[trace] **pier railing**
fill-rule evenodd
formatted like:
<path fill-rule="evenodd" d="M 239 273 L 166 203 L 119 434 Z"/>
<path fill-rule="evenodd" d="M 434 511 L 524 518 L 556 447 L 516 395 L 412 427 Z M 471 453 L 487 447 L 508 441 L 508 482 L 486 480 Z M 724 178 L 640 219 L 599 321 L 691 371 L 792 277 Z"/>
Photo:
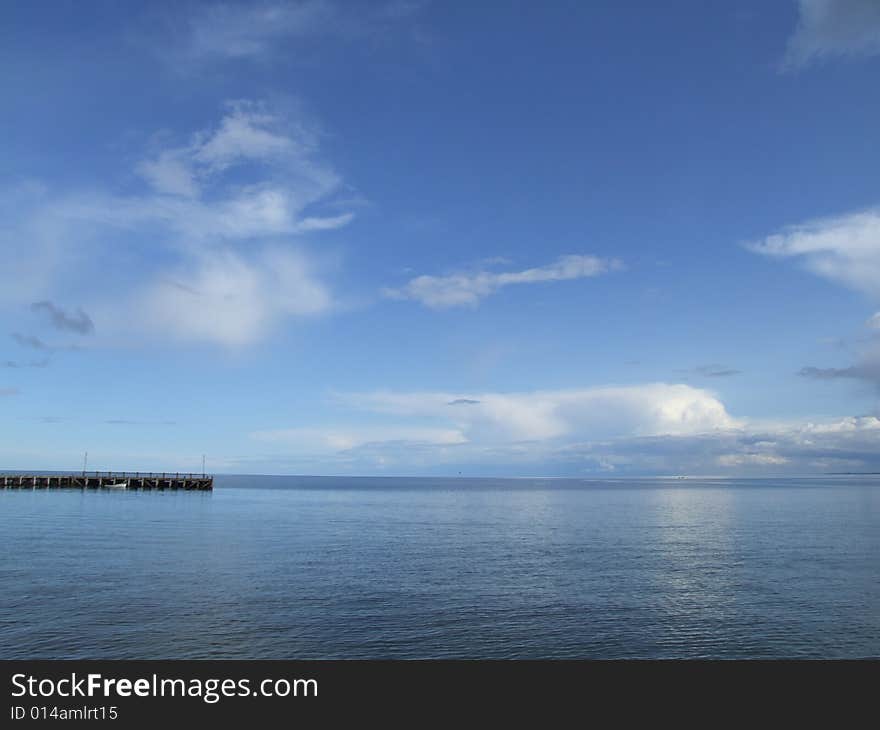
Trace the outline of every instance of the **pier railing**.
<path fill-rule="evenodd" d="M 0 477 L 13 477 L 21 476 L 30 478 L 35 476 L 42 477 L 75 476 L 88 477 L 117 478 L 121 479 L 130 478 L 163 479 L 212 479 L 214 475 L 205 473 L 163 472 L 113 471 L 89 471 L 63 472 L 10 472 L 0 471 Z"/>
<path fill-rule="evenodd" d="M 163 479 L 200 479 L 213 478 L 213 475 L 202 473 L 166 472 L 157 473 L 159 472 L 105 471 L 83 471 L 75 473 L 84 476 L 105 477 L 114 478 L 132 478 Z M 55 476 L 50 473 L 41 476 Z"/>
<path fill-rule="evenodd" d="M 106 487 L 151 490 L 177 489 L 206 491 L 213 489 L 213 476 L 204 473 L 117 471 L 81 471 L 67 474 L 53 473 L 27 473 L 0 473 L 0 488 L 97 488 Z"/>

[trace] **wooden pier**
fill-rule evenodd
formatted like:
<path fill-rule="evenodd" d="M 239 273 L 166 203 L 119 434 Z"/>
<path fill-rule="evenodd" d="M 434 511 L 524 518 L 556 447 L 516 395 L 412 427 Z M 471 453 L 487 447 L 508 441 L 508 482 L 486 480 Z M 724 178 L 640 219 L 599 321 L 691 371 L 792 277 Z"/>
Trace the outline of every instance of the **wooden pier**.
<path fill-rule="evenodd" d="M 213 476 L 204 474 L 124 472 L 84 472 L 72 474 L 0 474 L 0 488 L 15 489 L 103 489 L 156 490 L 187 490 L 208 491 L 213 489 Z"/>

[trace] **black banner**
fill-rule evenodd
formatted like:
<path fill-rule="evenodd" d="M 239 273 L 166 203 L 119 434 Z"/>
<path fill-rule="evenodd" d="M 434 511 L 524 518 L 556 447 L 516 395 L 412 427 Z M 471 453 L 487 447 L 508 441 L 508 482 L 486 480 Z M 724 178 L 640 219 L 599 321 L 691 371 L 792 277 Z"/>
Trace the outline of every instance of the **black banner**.
<path fill-rule="evenodd" d="M 456 722 L 476 719 L 530 721 L 544 726 L 570 724 L 573 717 L 585 724 L 609 713 L 620 722 L 650 719 L 741 720 L 785 720 L 797 716 L 840 722 L 844 717 L 875 704 L 874 693 L 880 670 L 879 662 L 850 662 L 470 661 L 1 661 L 4 703 L 1 727 L 23 727 L 50 722 L 89 721 L 128 727 L 159 723 L 204 722 L 238 723 L 354 719 L 360 721 Z"/>

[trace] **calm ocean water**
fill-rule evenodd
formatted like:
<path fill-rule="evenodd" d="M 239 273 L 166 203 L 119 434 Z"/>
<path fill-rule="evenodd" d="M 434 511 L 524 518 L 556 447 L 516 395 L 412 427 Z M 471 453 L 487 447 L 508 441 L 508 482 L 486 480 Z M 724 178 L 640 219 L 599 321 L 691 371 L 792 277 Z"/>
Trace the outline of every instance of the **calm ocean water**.
<path fill-rule="evenodd" d="M 618 481 L 218 477 L 214 493 L 0 490 L 0 658 L 447 658 L 880 657 L 880 479 L 863 476 L 792 480 Z"/>

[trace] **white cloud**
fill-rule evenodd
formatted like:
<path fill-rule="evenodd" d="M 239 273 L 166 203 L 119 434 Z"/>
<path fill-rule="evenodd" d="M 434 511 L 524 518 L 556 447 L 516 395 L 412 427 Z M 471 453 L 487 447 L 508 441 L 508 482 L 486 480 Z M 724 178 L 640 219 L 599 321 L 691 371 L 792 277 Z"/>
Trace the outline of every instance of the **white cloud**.
<path fill-rule="evenodd" d="M 304 37 L 323 33 L 332 28 L 331 24 L 335 13 L 331 3 L 318 1 L 297 2 L 261 2 L 238 4 L 212 4 L 200 7 L 199 11 L 190 18 L 190 53 L 196 56 L 242 58 L 262 56 L 275 44 L 286 38 Z"/>
<path fill-rule="evenodd" d="M 544 440 L 561 438 L 600 439 L 622 436 L 641 436 L 667 434 L 692 434 L 734 427 L 738 423 L 726 411 L 722 403 L 711 392 L 686 385 L 651 384 L 634 386 L 608 387 L 518 393 L 382 392 L 341 395 L 340 401 L 356 408 L 383 414 L 421 419 L 433 419 L 461 431 L 470 441 L 485 442 Z"/>
<path fill-rule="evenodd" d="M 724 454 L 716 458 L 718 465 L 724 467 L 739 467 L 747 465 L 754 466 L 774 466 L 783 465 L 789 463 L 789 458 L 768 454 L 740 453 L 742 454 Z"/>
<path fill-rule="evenodd" d="M 311 316 L 326 312 L 332 307 L 332 299 L 328 290 L 315 276 L 306 258 L 294 252 L 276 249 L 266 251 L 256 258 L 246 259 L 229 250 L 215 252 L 153 283 L 142 296 L 140 310 L 145 327 L 187 341 L 208 341 L 231 347 L 241 347 L 263 339 L 282 318 Z"/>
<path fill-rule="evenodd" d="M 339 201 L 342 179 L 320 156 L 318 132 L 301 119 L 282 116 L 255 102 L 230 102 L 218 124 L 193 134 L 183 143 L 156 148 L 135 170 L 147 183 L 140 192 L 124 194 L 101 191 L 54 195 L 32 185 L 13 190 L 1 200 L 0 242 L 9 256 L 9 283 L 0 290 L 0 299 L 15 304 L 53 297 L 82 302 L 94 316 L 102 337 L 126 337 L 136 327 L 183 341 L 212 341 L 223 346 L 241 346 L 264 338 L 284 322 L 332 310 L 333 296 L 314 257 L 299 237 L 348 225 L 354 214 Z M 81 285 L 98 277 L 106 283 L 99 288 Z"/>
<path fill-rule="evenodd" d="M 584 444 L 605 444 L 618 440 L 657 438 L 684 438 L 728 432 L 740 426 L 713 393 L 686 385 L 652 384 L 634 386 L 591 388 L 514 393 L 412 392 L 380 392 L 336 394 L 335 404 L 351 411 L 348 420 L 325 428 L 292 428 L 254 432 L 251 437 L 276 448 L 273 458 L 305 468 L 321 462 L 319 469 L 347 468 L 416 471 L 452 464 L 502 464 L 502 470 L 515 465 L 553 463 L 579 457 Z M 598 469 L 608 470 L 630 458 L 619 459 L 608 449 L 593 455 Z"/>
<path fill-rule="evenodd" d="M 158 192 L 190 198 L 198 196 L 198 186 L 194 178 L 193 171 L 185 159 L 181 159 L 181 155 L 176 151 L 163 151 L 155 159 L 141 161 L 136 169 Z"/>
<path fill-rule="evenodd" d="M 81 247 L 79 238 L 50 212 L 51 204 L 47 189 L 42 184 L 32 181 L 0 187 L 0 250 L 4 275 L 3 286 L 0 286 L 0 306 L 22 306 L 37 299 L 49 299 L 59 294 L 49 286 L 56 279 L 64 281 L 63 275 L 71 270 L 72 260 Z"/>
<path fill-rule="evenodd" d="M 785 61 L 787 67 L 796 68 L 834 56 L 854 57 L 880 54 L 880 4 L 875 0 L 799 0 L 799 21 L 794 33 L 788 43 Z"/>
<path fill-rule="evenodd" d="M 200 200 L 167 195 L 120 197 L 102 195 L 70 197 L 45 210 L 60 224 L 113 227 L 127 234 L 147 230 L 168 234 L 159 243 L 183 250 L 215 244 L 220 241 L 232 242 L 271 237 L 288 236 L 343 227 L 353 219 L 353 214 L 347 213 L 324 216 L 302 215 L 303 208 L 321 198 L 287 187 L 282 183 L 269 181 L 252 185 L 238 186 L 211 200 Z"/>
<path fill-rule="evenodd" d="M 807 437 L 813 434 L 837 434 L 846 433 L 850 434 L 880 431 L 880 419 L 873 416 L 864 416 L 862 417 L 849 417 L 830 422 L 822 423 L 809 423 L 799 429 L 799 433 Z"/>
<path fill-rule="evenodd" d="M 314 137 L 305 130 L 299 128 L 297 138 L 279 132 L 275 129 L 279 120 L 274 116 L 251 104 L 239 102 L 231 106 L 230 112 L 221 121 L 219 128 L 212 132 L 199 134 L 191 148 L 192 159 L 196 162 L 206 165 L 214 171 L 222 170 L 238 162 L 252 160 L 270 161 L 274 158 L 295 155 L 301 158 L 315 149 Z"/>
<path fill-rule="evenodd" d="M 351 39 L 369 37 L 388 32 L 416 14 L 424 4 L 423 0 L 393 0 L 382 2 L 343 4 L 333 0 L 257 0 L 253 2 L 215 3 L 199 6 L 185 20 L 182 54 L 183 60 L 264 60 L 296 43 L 300 51 L 308 39 Z"/>
<path fill-rule="evenodd" d="M 739 427 L 715 433 L 641 439 L 622 439 L 592 448 L 605 449 L 614 458 L 627 460 L 629 464 L 660 471 L 686 473 L 714 473 L 712 466 L 721 468 L 721 473 L 780 473 L 813 474 L 831 471 L 874 471 L 880 468 L 880 420 L 871 416 L 834 419 L 822 422 L 793 422 L 764 425 L 745 421 Z"/>
<path fill-rule="evenodd" d="M 753 251 L 773 258 L 792 258 L 800 261 L 812 273 L 868 296 L 873 300 L 880 300 L 880 207 L 840 216 L 816 220 L 789 227 L 748 247 Z M 846 367 L 824 367 L 808 366 L 801 369 L 800 376 L 824 381 L 853 379 L 880 385 L 880 347 L 876 338 L 868 338 L 862 345 L 857 363 Z M 876 313 L 864 323 L 871 329 L 880 328 L 880 313 Z"/>
<path fill-rule="evenodd" d="M 318 159 L 317 133 L 302 122 L 293 123 L 269 112 L 260 104 L 240 101 L 231 103 L 217 128 L 197 132 L 186 145 L 162 149 L 137 166 L 137 170 L 153 189 L 156 195 L 130 197 L 116 201 L 98 200 L 90 204 L 76 201 L 71 206 L 71 215 L 99 217 L 118 226 L 153 221 L 162 222 L 183 235 L 194 237 L 222 236 L 243 238 L 259 236 L 291 234 L 342 227 L 352 220 L 353 214 L 348 212 L 322 216 L 305 214 L 309 207 L 328 200 L 342 186 L 341 178 L 330 166 Z M 242 178 L 229 176 L 234 168 L 241 168 Z"/>
<path fill-rule="evenodd" d="M 731 417 L 717 396 L 708 391 L 677 384 L 645 385 L 504 394 L 498 393 L 425 392 L 409 393 L 380 392 L 336 396 L 336 406 L 348 406 L 357 425 L 338 424 L 324 428 L 296 428 L 255 432 L 251 436 L 275 449 L 269 461 L 293 464 L 300 469 L 395 472 L 403 474 L 460 471 L 491 474 L 600 474 L 606 472 L 656 474 L 750 474 L 880 470 L 880 417 L 864 416 L 808 422 L 757 423 Z"/>
<path fill-rule="evenodd" d="M 315 453 L 344 451 L 372 444 L 420 444 L 442 446 L 449 446 L 465 443 L 466 439 L 461 432 L 455 429 L 432 428 L 403 426 L 357 426 L 342 428 L 295 428 L 258 431 L 251 434 L 252 438 L 262 442 L 284 446 L 289 446 Z"/>
<path fill-rule="evenodd" d="M 750 246 L 751 250 L 764 255 L 779 258 L 798 258 L 813 273 L 876 298 L 880 298 L 880 210 L 876 208 L 836 217 L 821 219 L 790 227 Z"/>
<path fill-rule="evenodd" d="M 623 267 L 619 261 L 587 255 L 566 255 L 548 265 L 516 272 L 497 272 L 481 271 L 473 273 L 459 273 L 446 276 L 423 275 L 414 278 L 401 288 L 385 288 L 382 293 L 387 297 L 397 299 L 415 300 L 430 308 L 439 309 L 457 307 L 475 307 L 482 300 L 506 286 L 520 284 L 570 280 L 597 276 Z"/>

